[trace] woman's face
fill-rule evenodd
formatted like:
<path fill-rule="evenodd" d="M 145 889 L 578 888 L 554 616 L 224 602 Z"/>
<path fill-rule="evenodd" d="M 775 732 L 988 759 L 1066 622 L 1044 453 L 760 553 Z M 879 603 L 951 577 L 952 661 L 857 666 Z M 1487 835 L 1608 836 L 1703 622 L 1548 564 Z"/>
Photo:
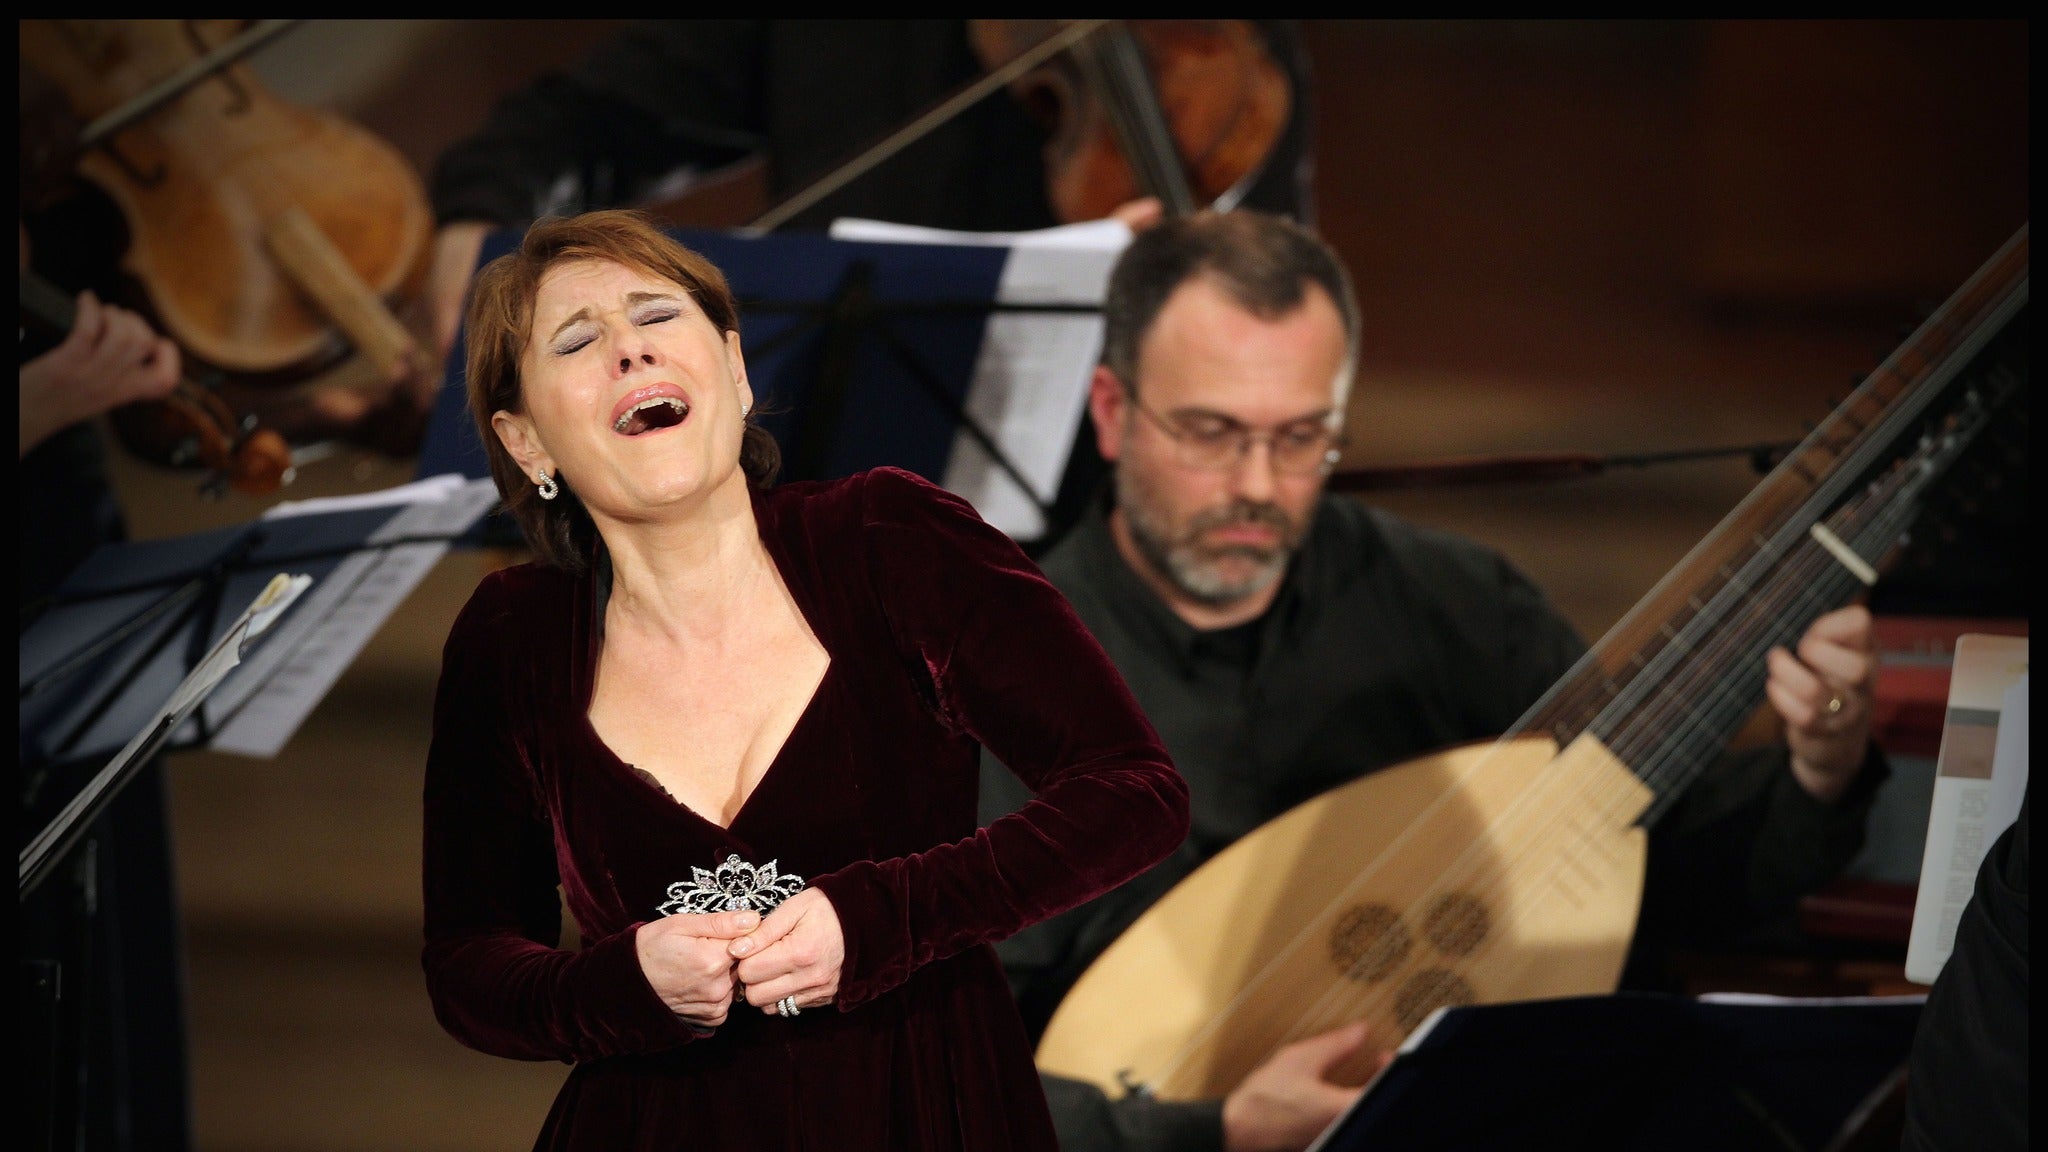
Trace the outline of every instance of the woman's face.
<path fill-rule="evenodd" d="M 752 402 L 737 332 L 719 332 L 685 289 L 670 280 L 607 260 L 587 259 L 559 265 L 544 275 L 537 292 L 532 330 L 520 364 L 525 413 L 498 412 L 492 420 L 502 440 L 530 477 L 539 470 L 560 471 L 595 516 L 625 521 L 649 519 L 734 482 L 746 484 L 738 465 L 744 406 Z"/>

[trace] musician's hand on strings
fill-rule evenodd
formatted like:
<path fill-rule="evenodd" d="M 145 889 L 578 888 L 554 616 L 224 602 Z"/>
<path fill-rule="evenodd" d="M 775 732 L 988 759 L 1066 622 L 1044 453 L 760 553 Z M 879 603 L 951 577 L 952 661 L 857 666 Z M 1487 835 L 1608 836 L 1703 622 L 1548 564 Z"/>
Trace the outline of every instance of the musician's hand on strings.
<path fill-rule="evenodd" d="M 1224 1101 L 1222 1112 L 1225 1152 L 1301 1152 L 1356 1100 L 1363 1088 L 1341 1086 L 1330 1079 L 1335 1068 L 1356 1061 L 1368 1044 L 1369 1026 L 1362 1021 L 1296 1042 L 1281 1049 L 1254 1070 Z M 1393 1057 L 1390 1051 L 1372 1057 L 1375 1072 Z"/>
<path fill-rule="evenodd" d="M 136 313 L 103 302 L 88 290 L 78 296 L 73 326 L 61 344 L 19 366 L 19 435 L 21 456 L 63 428 L 132 402 L 162 399 L 175 389 L 180 379 L 181 359 L 177 346 Z"/>
<path fill-rule="evenodd" d="M 1767 698 L 1783 720 L 1792 773 L 1809 794 L 1826 803 L 1839 799 L 1856 777 L 1868 754 L 1877 663 L 1870 611 L 1862 605 L 1852 605 L 1818 617 L 1806 630 L 1793 653 L 1779 646 L 1767 653 Z"/>

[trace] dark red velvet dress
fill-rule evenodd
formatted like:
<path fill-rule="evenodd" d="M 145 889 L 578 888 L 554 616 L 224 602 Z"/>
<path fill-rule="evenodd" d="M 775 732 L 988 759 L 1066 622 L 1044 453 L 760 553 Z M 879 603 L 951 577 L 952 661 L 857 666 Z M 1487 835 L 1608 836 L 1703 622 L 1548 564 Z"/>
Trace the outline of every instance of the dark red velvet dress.
<path fill-rule="evenodd" d="M 487 576 L 459 617 L 445 647 L 425 783 L 425 975 L 438 1020 L 463 1044 L 503 1057 L 574 1062 L 535 1147 L 547 1149 L 1054 1149 L 1055 1140 L 1029 1045 L 990 942 L 1108 890 L 1164 857 L 1187 833 L 1187 790 L 1120 677 L 1084 626 L 1010 539 L 981 521 L 966 502 L 906 472 L 883 468 L 847 480 L 787 485 L 753 496 L 762 539 L 831 662 L 806 712 L 728 829 L 700 817 L 630 770 L 599 740 L 587 717 L 602 623 L 599 579 L 526 564 Z M 635 927 L 658 916 L 671 887 L 733 856 L 800 876 L 831 899 L 847 943 L 837 1006 L 782 1020 L 741 1004 L 717 1030 L 700 1035 L 668 1011 L 640 972 Z M 1038 799 L 1017 813 L 977 829 L 978 746 L 984 743 L 1034 787 Z M 583 937 L 579 951 L 560 950 L 558 883 Z M 690 717 L 675 717 L 675 739 L 690 740 Z"/>

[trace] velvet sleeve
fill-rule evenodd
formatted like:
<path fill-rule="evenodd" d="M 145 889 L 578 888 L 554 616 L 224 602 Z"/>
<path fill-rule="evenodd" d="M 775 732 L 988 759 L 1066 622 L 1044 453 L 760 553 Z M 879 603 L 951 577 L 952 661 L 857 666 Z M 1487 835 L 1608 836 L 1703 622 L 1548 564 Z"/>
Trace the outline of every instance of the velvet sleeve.
<path fill-rule="evenodd" d="M 578 1061 L 619 1054 L 667 1050 L 697 1035 L 662 1004 L 640 969 L 633 928 L 590 941 L 574 952 L 559 948 L 561 917 L 552 829 L 509 719 L 528 712 L 517 699 L 507 638 L 520 632 L 497 575 L 488 578 L 459 615 L 444 646 L 424 783 L 423 885 L 425 934 L 422 962 L 436 1019 L 458 1041 L 483 1052 L 517 1059 Z"/>
<path fill-rule="evenodd" d="M 983 522 L 967 502 L 905 471 L 878 468 L 864 479 L 862 536 L 869 572 L 895 645 L 943 726 L 988 748 L 1034 790 L 1032 802 L 959 840 L 907 856 L 858 863 L 815 879 L 838 913 L 847 942 L 838 1003 L 850 1009 L 901 983 L 918 966 L 998 939 L 1117 887 L 1165 857 L 1188 833 L 1187 788 L 1117 670 L 1065 600 L 1010 538 Z"/>

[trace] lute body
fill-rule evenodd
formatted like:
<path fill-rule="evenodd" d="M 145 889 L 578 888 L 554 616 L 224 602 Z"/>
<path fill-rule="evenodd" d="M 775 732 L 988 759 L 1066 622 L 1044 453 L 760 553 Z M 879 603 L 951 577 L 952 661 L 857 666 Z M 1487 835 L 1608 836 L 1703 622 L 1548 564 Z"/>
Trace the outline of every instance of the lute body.
<path fill-rule="evenodd" d="M 1222 851 L 1166 894 L 1097 958 L 1051 1020 L 1037 1054 L 1042 1070 L 1116 1090 L 1135 1082 L 1170 1100 L 1224 1095 L 1271 1050 L 1359 1018 L 1371 1021 L 1375 1037 L 1401 1036 L 1439 1005 L 1603 992 L 1614 987 L 1632 934 L 1642 886 L 1645 836 L 1633 823 L 1649 797 L 1641 783 L 1588 738 L 1563 757 L 1546 738 L 1466 746 L 1375 773 L 1302 803 Z"/>

